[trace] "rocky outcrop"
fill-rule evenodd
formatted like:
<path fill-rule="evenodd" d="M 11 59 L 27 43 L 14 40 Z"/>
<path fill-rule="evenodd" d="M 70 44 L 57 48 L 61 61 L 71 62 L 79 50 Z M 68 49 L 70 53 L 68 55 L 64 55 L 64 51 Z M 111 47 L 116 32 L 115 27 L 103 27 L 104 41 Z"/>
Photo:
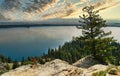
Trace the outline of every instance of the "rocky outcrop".
<path fill-rule="evenodd" d="M 28 65 L 22 66 L 14 70 L 12 70 L 2 75 L 3 76 L 80 76 L 82 74 L 82 70 L 79 68 L 71 65 L 64 61 L 57 59 L 50 62 L 45 63 L 47 64 L 41 65 L 37 65 L 37 66 L 33 68 L 33 65 Z"/>
<path fill-rule="evenodd" d="M 116 72 L 115 73 L 114 69 L 116 70 L 120 69 L 120 68 L 112 68 L 112 70 L 111 72 L 109 68 L 109 72 L 114 73 L 117 75 L 112 75 L 108 74 L 108 72 L 107 71 L 109 67 L 110 69 L 110 67 L 106 65 L 98 64 L 91 59 L 93 58 L 89 57 L 84 57 L 86 58 L 83 58 L 72 65 L 71 65 L 64 61 L 57 59 L 50 62 L 45 63 L 47 64 L 41 65 L 40 64 L 34 65 L 25 65 L 18 68 L 10 71 L 0 76 L 92 76 L 94 72 L 95 73 L 99 73 L 101 71 L 106 73 L 106 76 L 120 76 L 118 73 L 118 71 Z M 87 66 L 88 64 L 89 66 L 89 67 Z M 94 66 L 93 64 L 94 62 Z M 83 66 L 85 67 L 82 67 Z"/>
<path fill-rule="evenodd" d="M 0 76 L 1 76 L 1 74 L 5 73 L 7 71 L 6 64 L 5 63 L 1 63 L 0 61 Z"/>
<path fill-rule="evenodd" d="M 85 70 L 84 70 L 83 74 L 85 75 L 83 76 L 92 76 L 92 74 L 100 71 L 104 71 L 107 70 L 108 66 L 99 64 L 95 64 L 97 65 L 92 66 Z"/>
<path fill-rule="evenodd" d="M 72 65 L 83 68 L 88 68 L 94 65 L 99 64 L 99 62 L 95 60 L 92 56 L 89 56 L 85 57 L 79 60 Z"/>
<path fill-rule="evenodd" d="M 104 76 L 103 73 L 107 74 L 105 75 L 108 76 L 120 76 L 120 68 L 118 66 L 110 65 L 111 64 L 107 65 L 103 65 L 101 64 L 91 56 L 86 56 L 88 57 L 85 57 L 79 60 L 72 65 L 75 66 L 76 66 L 82 69 L 83 73 L 82 72 L 82 76 Z M 100 71 L 102 74 L 103 75 L 99 75 Z M 97 75 L 92 75 L 95 73 L 97 73 Z M 110 73 L 111 71 L 111 75 Z"/>

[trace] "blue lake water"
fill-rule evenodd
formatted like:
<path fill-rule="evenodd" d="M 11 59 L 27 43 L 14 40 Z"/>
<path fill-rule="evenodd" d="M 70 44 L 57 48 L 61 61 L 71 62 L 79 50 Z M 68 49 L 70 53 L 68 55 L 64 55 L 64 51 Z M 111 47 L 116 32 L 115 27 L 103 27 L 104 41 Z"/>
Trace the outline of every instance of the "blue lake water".
<path fill-rule="evenodd" d="M 20 57 L 37 56 L 41 56 L 44 52 L 47 53 L 47 49 L 50 48 L 57 48 L 59 45 L 63 45 L 65 41 L 66 42 L 72 40 L 73 35 L 74 36 L 78 36 L 82 34 L 81 33 L 82 30 L 78 30 L 75 26 L 53 26 L 49 27 L 45 26 L 46 27 L 39 27 L 23 28 L 12 28 L 0 29 L 0 54 L 2 54 L 8 57 L 13 57 L 11 58 L 19 60 L 22 58 Z M 113 32 L 112 35 L 113 36 L 120 42 L 120 28 L 116 27 L 108 27 L 103 29 L 106 31 L 111 31 Z"/>

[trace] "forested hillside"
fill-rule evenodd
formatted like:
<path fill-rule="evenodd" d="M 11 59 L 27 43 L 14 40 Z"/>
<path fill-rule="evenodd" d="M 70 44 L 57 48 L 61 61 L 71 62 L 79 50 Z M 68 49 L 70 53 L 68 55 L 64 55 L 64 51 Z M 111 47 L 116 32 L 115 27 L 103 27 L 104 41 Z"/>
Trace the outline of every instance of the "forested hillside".
<path fill-rule="evenodd" d="M 88 55 L 91 55 L 91 52 L 86 50 L 85 52 L 83 49 L 82 49 L 84 45 L 83 46 L 82 42 L 78 41 L 74 39 L 72 41 L 68 42 L 66 42 L 63 46 L 59 46 L 59 48 L 57 49 L 48 49 L 48 54 L 45 54 L 42 58 L 46 60 L 47 61 L 49 61 L 49 59 L 53 59 L 52 60 L 57 58 L 60 59 L 64 60 L 70 63 L 74 63 L 75 62 L 81 58 L 82 58 Z M 120 56 L 120 44 L 115 42 L 115 43 L 110 44 L 113 45 L 118 48 L 116 49 L 111 51 L 112 55 L 115 59 L 114 61 L 111 61 L 113 64 L 118 65 L 120 64 L 120 58 L 119 60 Z"/>

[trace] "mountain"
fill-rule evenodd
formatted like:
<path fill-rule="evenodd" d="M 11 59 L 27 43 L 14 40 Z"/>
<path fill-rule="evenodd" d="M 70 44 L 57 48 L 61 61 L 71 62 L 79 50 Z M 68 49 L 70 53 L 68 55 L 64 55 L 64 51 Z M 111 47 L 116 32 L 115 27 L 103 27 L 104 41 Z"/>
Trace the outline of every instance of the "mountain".
<path fill-rule="evenodd" d="M 81 24 L 78 22 L 80 20 L 76 18 L 70 19 L 63 19 L 57 18 L 55 19 L 51 19 L 40 21 L 0 21 L 0 28 L 6 28 L 21 27 L 32 27 L 47 26 L 76 26 Z M 107 20 L 107 23 L 108 27 L 120 27 L 120 23 L 118 19 L 118 21 L 116 20 Z M 1 14 L 0 17 L 4 18 Z"/>

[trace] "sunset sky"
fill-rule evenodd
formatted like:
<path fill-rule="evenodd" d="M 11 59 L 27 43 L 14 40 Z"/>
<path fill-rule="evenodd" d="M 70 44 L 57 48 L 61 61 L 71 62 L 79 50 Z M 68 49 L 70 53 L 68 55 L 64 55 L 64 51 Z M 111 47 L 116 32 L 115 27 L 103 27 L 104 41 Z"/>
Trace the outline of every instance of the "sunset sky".
<path fill-rule="evenodd" d="M 94 6 L 96 10 L 101 10 L 100 13 L 100 14 L 104 19 L 111 20 L 120 20 L 120 0 L 0 0 L 0 20 L 3 21 L 34 21 L 48 20 L 52 19 L 53 20 L 57 18 L 62 19 L 71 19 L 78 18 L 80 14 L 81 16 L 83 12 L 81 10 L 84 6 L 91 5 L 93 5 Z"/>

